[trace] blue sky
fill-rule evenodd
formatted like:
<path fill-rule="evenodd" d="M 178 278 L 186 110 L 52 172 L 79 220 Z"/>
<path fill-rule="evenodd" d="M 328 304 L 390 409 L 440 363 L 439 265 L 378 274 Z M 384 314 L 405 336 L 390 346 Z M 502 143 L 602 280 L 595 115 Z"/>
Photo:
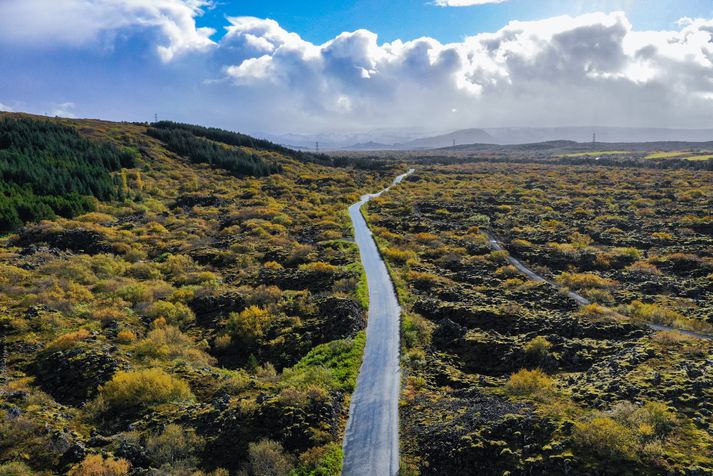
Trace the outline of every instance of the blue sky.
<path fill-rule="evenodd" d="M 653 30 L 674 29 L 676 21 L 682 17 L 713 17 L 713 0 L 512 0 L 503 3 L 479 5 L 467 7 L 440 7 L 428 0 L 315 0 L 307 2 L 290 0 L 223 0 L 198 20 L 199 25 L 209 26 L 221 33 L 225 23 L 224 16 L 242 16 L 247 15 L 277 20 L 285 29 L 299 33 L 304 38 L 315 43 L 322 43 L 345 31 L 352 31 L 363 28 L 377 33 L 381 41 L 392 41 L 396 39 L 413 39 L 423 36 L 429 36 L 444 42 L 454 42 L 479 32 L 496 31 L 512 20 L 537 20 L 559 15 L 579 15 L 592 12 L 625 11 L 631 23 L 641 30 Z"/>
<path fill-rule="evenodd" d="M 360 134 L 381 131 L 359 139 L 391 140 L 386 132 L 412 130 L 438 132 L 473 127 L 592 125 L 696 128 L 713 126 L 713 0 L 516 0 L 466 7 L 434 5 L 478 0 L 324 0 L 305 2 L 281 0 L 0 0 L 0 109 L 52 115 L 143 121 L 152 119 L 156 112 L 163 118 L 223 127 L 246 132 Z"/>

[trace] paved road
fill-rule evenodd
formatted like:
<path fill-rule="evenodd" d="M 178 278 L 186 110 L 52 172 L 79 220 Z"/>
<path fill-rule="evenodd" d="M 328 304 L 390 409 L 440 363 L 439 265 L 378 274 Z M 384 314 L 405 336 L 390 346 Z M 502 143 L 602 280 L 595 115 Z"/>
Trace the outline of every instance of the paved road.
<path fill-rule="evenodd" d="M 521 272 L 533 280 L 538 281 L 544 281 L 557 288 L 562 289 L 560 285 L 539 275 L 514 257 L 508 255 L 507 260 Z M 675 328 L 668 326 L 656 324 L 647 324 L 648 327 L 656 331 L 674 331 L 686 335 L 698 338 L 712 340 L 713 336 L 692 331 Z M 591 301 L 577 293 L 572 291 L 567 291 L 567 295 L 574 300 L 580 305 L 583 306 L 591 304 Z M 501 244 L 490 234 L 486 232 L 489 242 L 490 248 L 497 251 L 504 250 Z"/>
<path fill-rule="evenodd" d="M 355 239 L 367 277 L 369 292 L 369 307 L 366 342 L 363 359 L 352 398 L 344 442 L 344 457 L 342 474 L 346 476 L 389 476 L 399 474 L 399 435 L 398 404 L 400 389 L 400 370 L 399 361 L 400 339 L 400 309 L 393 284 L 366 222 L 361 213 L 361 207 L 372 198 L 388 191 L 390 187 L 378 193 L 362 196 L 360 201 L 349 207 L 349 212 L 355 231 Z M 399 183 L 414 170 L 412 169 L 394 180 L 392 186 Z"/>

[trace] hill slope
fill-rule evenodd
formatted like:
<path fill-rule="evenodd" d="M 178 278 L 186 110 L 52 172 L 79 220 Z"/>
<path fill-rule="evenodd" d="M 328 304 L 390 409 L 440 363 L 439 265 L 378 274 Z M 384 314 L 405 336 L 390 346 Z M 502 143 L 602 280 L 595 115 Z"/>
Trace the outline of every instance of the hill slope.
<path fill-rule="evenodd" d="M 47 474 L 100 467 L 141 472 L 153 467 L 165 474 L 200 474 L 222 468 L 235 472 L 266 453 L 277 467 L 337 474 L 341 463 L 341 439 L 346 413 L 345 400 L 353 388 L 363 345 L 365 293 L 358 259 L 345 209 L 363 193 L 384 188 L 393 171 L 367 171 L 314 163 L 321 160 L 256 142 L 251 146 L 227 144 L 239 135 L 218 137 L 214 130 L 171 126 L 190 133 L 156 139 L 146 125 L 5 115 L 2 120 L 39 122 L 31 127 L 61 130 L 83 146 L 63 145 L 68 154 L 41 160 L 62 167 L 81 157 L 81 147 L 135 151 L 132 162 L 105 170 L 113 187 L 108 195 L 81 192 L 95 211 L 78 210 L 66 216 L 29 224 L 0 239 L 0 327 L 3 333 L 3 390 L 0 394 L 0 462 Z M 268 176 L 249 176 L 217 161 L 195 158 L 248 159 L 248 163 L 271 163 Z M 3 187 L 24 186 L 4 179 Z"/>

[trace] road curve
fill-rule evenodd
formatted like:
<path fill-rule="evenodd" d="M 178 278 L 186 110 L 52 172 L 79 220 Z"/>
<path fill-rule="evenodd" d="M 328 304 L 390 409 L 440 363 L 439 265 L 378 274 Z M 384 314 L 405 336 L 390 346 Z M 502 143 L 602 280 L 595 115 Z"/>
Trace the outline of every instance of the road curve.
<path fill-rule="evenodd" d="M 415 170 L 411 169 L 395 179 L 391 186 L 378 193 L 365 195 L 357 202 L 349 207 L 349 214 L 353 224 L 355 239 L 367 277 L 369 293 L 369 306 L 365 348 L 362 363 L 352 397 L 343 446 L 344 454 L 342 474 L 346 476 L 389 476 L 399 474 L 399 435 L 398 404 L 400 389 L 399 351 L 400 347 L 400 308 L 393 284 L 366 222 L 361 213 L 361 207 L 371 199 L 387 191 Z"/>
<path fill-rule="evenodd" d="M 514 257 L 508 255 L 507 260 L 519 271 L 532 280 L 537 281 L 543 281 L 558 289 L 563 290 L 560 285 L 539 275 Z M 710 335 L 663 325 L 648 323 L 646 326 L 655 331 L 674 331 L 689 336 L 708 340 L 712 340 L 713 336 Z M 591 301 L 577 293 L 572 291 L 566 290 L 566 294 L 581 306 L 591 305 Z M 503 246 L 489 233 L 485 232 L 489 242 L 489 246 L 492 250 L 499 251 L 504 250 Z"/>

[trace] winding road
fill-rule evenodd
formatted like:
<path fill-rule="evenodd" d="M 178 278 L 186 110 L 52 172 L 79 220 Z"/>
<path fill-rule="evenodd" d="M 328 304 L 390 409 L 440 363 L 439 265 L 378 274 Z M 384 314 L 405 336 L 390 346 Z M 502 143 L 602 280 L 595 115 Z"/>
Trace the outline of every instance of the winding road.
<path fill-rule="evenodd" d="M 508 255 L 507 260 L 519 271 L 532 280 L 546 282 L 557 289 L 565 291 L 567 295 L 575 301 L 581 306 L 591 305 L 591 301 L 576 292 L 565 290 L 557 283 L 543 277 L 532 270 L 514 257 Z M 649 323 L 645 325 L 654 331 L 674 331 L 689 336 L 701 339 L 713 340 L 713 336 L 697 332 L 658 324 Z M 490 248 L 496 251 L 506 251 L 500 243 L 491 234 L 486 232 Z"/>
<path fill-rule="evenodd" d="M 391 186 L 377 193 L 364 195 L 360 200 L 349 207 L 349 214 L 354 227 L 355 241 L 359 249 L 362 263 L 367 277 L 369 293 L 369 306 L 364 355 L 351 402 L 343 447 L 344 453 L 342 474 L 346 476 L 389 476 L 399 474 L 399 431 L 398 404 L 400 389 L 400 368 L 399 361 L 400 339 L 400 309 L 394 286 L 367 224 L 361 213 L 361 207 L 371 199 L 377 197 L 415 171 L 411 169 L 395 178 Z"/>

